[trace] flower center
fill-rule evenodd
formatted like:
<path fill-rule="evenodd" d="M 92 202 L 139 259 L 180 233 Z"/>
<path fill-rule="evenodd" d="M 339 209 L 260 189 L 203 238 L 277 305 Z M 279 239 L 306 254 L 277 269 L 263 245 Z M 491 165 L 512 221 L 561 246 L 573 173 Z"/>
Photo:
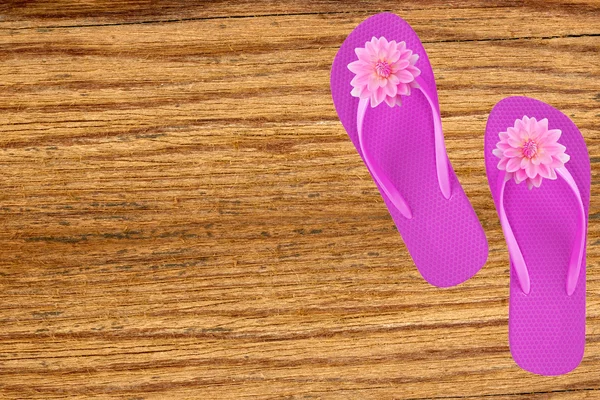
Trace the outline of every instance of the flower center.
<path fill-rule="evenodd" d="M 524 144 L 522 148 L 522 149 L 524 156 L 530 159 L 534 157 L 537 153 L 537 144 L 534 140 L 530 139 L 528 139 Z"/>
<path fill-rule="evenodd" d="M 385 78 L 389 77 L 391 73 L 391 68 L 389 64 L 385 61 L 381 60 L 375 64 L 375 70 L 378 76 Z"/>

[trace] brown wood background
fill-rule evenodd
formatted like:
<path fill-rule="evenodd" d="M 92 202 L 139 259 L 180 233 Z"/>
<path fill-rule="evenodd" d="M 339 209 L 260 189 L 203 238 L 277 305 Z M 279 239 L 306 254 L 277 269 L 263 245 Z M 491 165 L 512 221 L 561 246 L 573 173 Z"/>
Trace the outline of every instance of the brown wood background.
<path fill-rule="evenodd" d="M 5 1 L 0 10 L 0 398 L 47 399 L 82 397 L 133 399 L 327 398 L 331 399 L 600 398 L 600 210 L 600 1 L 409 1 L 261 1 L 81 1 Z M 497 101 L 509 95 L 528 95 L 548 102 L 571 116 L 584 134 L 591 154 L 593 179 L 588 249 L 587 349 L 581 367 L 562 377 L 539 377 L 520 370 L 513 362 L 507 344 L 508 257 L 483 170 L 483 133 L 488 112 Z M 451 161 L 486 230 L 490 246 L 489 262 L 473 279 L 456 288 L 440 290 L 422 281 L 371 179 L 338 120 L 329 93 L 329 69 L 335 53 L 347 34 L 365 17 L 385 9 L 403 16 L 421 36 L 437 77 L 445 135 Z"/>

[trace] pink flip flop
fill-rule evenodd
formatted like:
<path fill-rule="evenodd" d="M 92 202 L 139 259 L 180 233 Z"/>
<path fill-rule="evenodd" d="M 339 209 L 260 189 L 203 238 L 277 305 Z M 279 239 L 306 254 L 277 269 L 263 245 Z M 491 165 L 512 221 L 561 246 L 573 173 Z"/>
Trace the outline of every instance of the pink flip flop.
<path fill-rule="evenodd" d="M 370 172 L 417 267 L 424 279 L 433 285 L 441 287 L 455 286 L 476 274 L 486 261 L 488 252 L 486 237 L 477 217 L 452 168 L 446 153 L 434 76 L 426 53 L 417 35 L 406 22 L 394 14 L 383 13 L 371 17 L 361 23 L 344 41 L 333 62 L 331 74 L 331 88 L 333 100 L 339 117 L 349 136 Z"/>
<path fill-rule="evenodd" d="M 485 141 L 485 156 L 487 176 L 509 251 L 510 265 L 509 344 L 514 360 L 523 369 L 540 375 L 559 375 L 569 372 L 578 366 L 584 354 L 585 341 L 586 273 L 585 251 L 590 190 L 590 161 L 583 137 L 573 122 L 560 111 L 540 101 L 524 97 L 510 97 L 499 102 L 492 110 L 487 122 Z"/>

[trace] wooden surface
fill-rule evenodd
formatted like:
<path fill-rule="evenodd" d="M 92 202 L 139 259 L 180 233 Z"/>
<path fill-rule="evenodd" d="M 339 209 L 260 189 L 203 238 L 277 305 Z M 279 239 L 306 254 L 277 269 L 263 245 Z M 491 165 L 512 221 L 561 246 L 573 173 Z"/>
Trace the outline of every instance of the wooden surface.
<path fill-rule="evenodd" d="M 545 399 L 600 399 L 600 190 L 600 3 L 596 1 L 414 2 L 365 1 L 346 4 L 330 1 L 259 2 L 107 1 L 4 2 L 0 12 L 0 398 L 228 399 L 233 398 L 341 399 L 518 398 Z M 329 69 L 335 53 L 347 34 L 365 17 L 385 9 L 403 16 L 421 36 L 436 74 L 449 157 L 486 230 L 490 248 L 488 263 L 473 279 L 456 288 L 442 290 L 429 286 L 418 274 L 371 179 L 337 118 L 329 93 Z M 569 375 L 554 378 L 531 375 L 514 365 L 507 343 L 508 257 L 484 173 L 483 136 L 487 114 L 496 102 L 508 95 L 528 95 L 547 102 L 569 114 L 584 134 L 592 159 L 592 192 L 588 246 L 587 349 L 582 365 Z"/>

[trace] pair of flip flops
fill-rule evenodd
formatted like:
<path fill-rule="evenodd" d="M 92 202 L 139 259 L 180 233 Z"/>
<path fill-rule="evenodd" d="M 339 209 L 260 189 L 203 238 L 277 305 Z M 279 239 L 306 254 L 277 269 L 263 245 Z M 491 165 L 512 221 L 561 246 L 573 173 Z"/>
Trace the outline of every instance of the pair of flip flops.
<path fill-rule="evenodd" d="M 331 92 L 339 118 L 371 174 L 396 225 L 420 273 L 427 282 L 440 287 L 455 286 L 474 276 L 487 261 L 488 249 L 485 233 L 449 162 L 445 147 L 434 75 L 423 45 L 409 24 L 395 14 L 383 13 L 366 19 L 346 39 L 335 57 L 331 73 Z M 521 368 L 542 375 L 566 374 L 580 364 L 585 347 L 585 251 L 590 190 L 590 162 L 584 139 L 574 123 L 563 113 L 540 101 L 525 97 L 510 97 L 499 102 L 490 113 L 486 128 L 484 153 L 487 177 L 508 247 L 510 262 L 509 342 L 512 356 Z"/>

